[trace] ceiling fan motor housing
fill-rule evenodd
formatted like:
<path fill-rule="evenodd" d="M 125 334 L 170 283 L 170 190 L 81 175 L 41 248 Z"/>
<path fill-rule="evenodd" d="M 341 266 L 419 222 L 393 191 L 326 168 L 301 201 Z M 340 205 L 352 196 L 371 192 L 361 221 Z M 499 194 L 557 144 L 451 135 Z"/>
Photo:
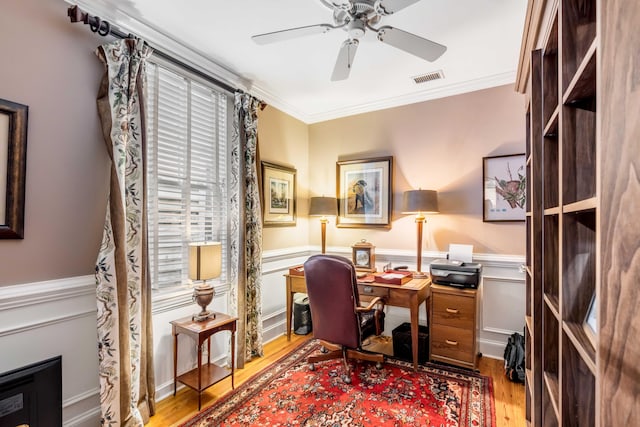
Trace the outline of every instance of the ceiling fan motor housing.
<path fill-rule="evenodd" d="M 378 9 L 377 4 L 380 0 L 358 0 L 350 2 L 350 8 L 334 8 L 334 21 L 336 26 L 341 26 L 348 24 L 343 28 L 351 34 L 352 30 L 355 31 L 362 28 L 362 33 L 358 36 L 362 36 L 367 25 L 374 25 L 380 21 L 381 16 Z"/>
<path fill-rule="evenodd" d="M 366 23 L 361 19 L 357 19 L 350 21 L 347 25 L 347 31 L 352 39 L 357 39 L 365 35 Z"/>

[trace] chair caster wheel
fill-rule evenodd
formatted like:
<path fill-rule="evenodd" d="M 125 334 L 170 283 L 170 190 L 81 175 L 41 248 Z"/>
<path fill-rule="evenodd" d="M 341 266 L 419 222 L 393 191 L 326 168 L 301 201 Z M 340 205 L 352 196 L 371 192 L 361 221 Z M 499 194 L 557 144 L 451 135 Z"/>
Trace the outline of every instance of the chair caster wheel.
<path fill-rule="evenodd" d="M 315 369 L 315 365 L 312 363 L 309 364 L 309 369 L 310 371 L 314 371 Z"/>
<path fill-rule="evenodd" d="M 381 370 L 383 366 L 381 362 L 377 362 L 375 366 L 376 366 L 376 369 Z"/>
<path fill-rule="evenodd" d="M 352 382 L 351 378 L 347 376 L 346 375 L 343 379 L 343 381 L 347 384 L 351 384 Z"/>

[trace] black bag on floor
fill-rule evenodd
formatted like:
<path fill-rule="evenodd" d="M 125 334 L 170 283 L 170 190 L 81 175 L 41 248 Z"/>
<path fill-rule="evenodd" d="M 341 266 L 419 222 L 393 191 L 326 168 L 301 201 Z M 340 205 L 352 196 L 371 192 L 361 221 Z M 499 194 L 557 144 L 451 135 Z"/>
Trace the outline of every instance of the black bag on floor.
<path fill-rule="evenodd" d="M 508 342 L 504 352 L 505 372 L 506 375 L 511 381 L 516 382 L 524 383 L 525 377 L 525 359 L 524 336 L 518 333 L 514 333 L 508 338 Z"/>

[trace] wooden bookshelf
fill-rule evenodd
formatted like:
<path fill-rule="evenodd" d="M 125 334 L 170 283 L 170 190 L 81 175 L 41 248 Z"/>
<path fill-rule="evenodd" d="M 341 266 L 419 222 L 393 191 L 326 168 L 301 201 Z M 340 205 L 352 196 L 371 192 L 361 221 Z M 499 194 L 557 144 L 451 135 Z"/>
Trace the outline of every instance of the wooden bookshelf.
<path fill-rule="evenodd" d="M 635 61 L 640 36 L 635 29 L 640 22 L 640 3 L 620 0 L 561 0 L 546 2 L 533 0 L 529 3 L 530 11 L 540 13 L 530 21 L 541 23 L 538 31 L 525 31 L 522 56 L 529 56 L 528 85 L 519 84 L 518 90 L 527 93 L 528 214 L 527 220 L 527 311 L 525 319 L 531 345 L 527 347 L 527 371 L 526 406 L 527 422 L 532 426 L 579 426 L 640 425 L 640 371 L 633 368 L 640 359 L 640 337 L 615 339 L 638 323 L 640 268 L 632 260 L 640 251 L 640 232 L 633 223 L 640 210 L 631 200 L 640 199 L 640 188 L 636 162 L 640 155 L 640 146 L 637 142 L 640 126 L 637 114 L 640 109 L 640 72 Z M 584 321 L 595 294 L 598 329 L 595 340 L 585 330 Z M 517 82 L 525 81 L 520 74 Z"/>

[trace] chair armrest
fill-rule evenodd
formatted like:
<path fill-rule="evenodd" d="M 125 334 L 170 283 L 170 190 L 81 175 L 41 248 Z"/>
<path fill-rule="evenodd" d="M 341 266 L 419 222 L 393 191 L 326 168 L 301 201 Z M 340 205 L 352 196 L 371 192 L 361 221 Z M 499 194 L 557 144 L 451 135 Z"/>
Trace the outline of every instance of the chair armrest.
<path fill-rule="evenodd" d="M 356 307 L 356 312 L 368 312 L 373 310 L 376 305 L 380 305 L 380 306 L 379 310 L 383 310 L 385 305 L 383 299 L 379 297 L 374 297 L 369 303 L 366 307 Z"/>
<path fill-rule="evenodd" d="M 375 324 L 375 335 L 381 335 L 383 331 L 384 327 L 383 318 L 384 320 L 384 310 L 385 304 L 383 299 L 379 297 L 374 297 L 369 303 L 366 307 L 356 307 L 356 313 L 374 312 Z"/>

